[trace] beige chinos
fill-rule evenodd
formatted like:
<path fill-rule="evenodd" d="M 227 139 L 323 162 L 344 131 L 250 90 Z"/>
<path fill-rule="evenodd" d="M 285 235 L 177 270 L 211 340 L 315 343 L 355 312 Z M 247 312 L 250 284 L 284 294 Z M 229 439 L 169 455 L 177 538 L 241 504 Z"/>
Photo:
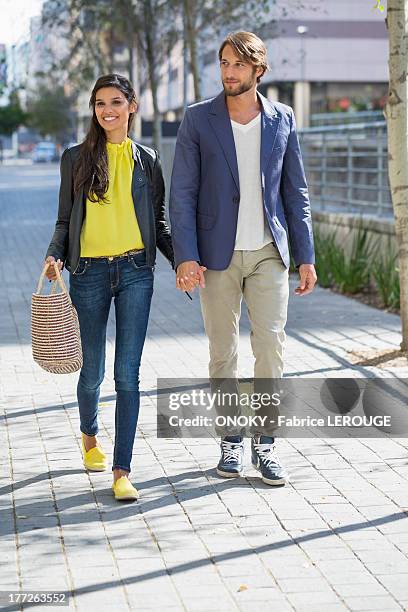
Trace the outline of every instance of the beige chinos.
<path fill-rule="evenodd" d="M 205 330 L 209 340 L 210 359 L 209 366 L 209 379 L 227 379 L 231 382 L 238 379 L 239 325 L 242 297 L 247 306 L 251 329 L 250 340 L 255 359 L 254 378 L 263 380 L 281 378 L 283 374 L 283 352 L 286 335 L 284 330 L 287 318 L 287 310 L 289 293 L 288 272 L 273 242 L 258 250 L 246 251 L 234 251 L 229 267 L 221 271 L 209 270 L 205 272 L 205 288 L 200 289 L 200 298 Z M 227 433 L 219 431 L 220 435 L 234 435 L 235 430 Z"/>

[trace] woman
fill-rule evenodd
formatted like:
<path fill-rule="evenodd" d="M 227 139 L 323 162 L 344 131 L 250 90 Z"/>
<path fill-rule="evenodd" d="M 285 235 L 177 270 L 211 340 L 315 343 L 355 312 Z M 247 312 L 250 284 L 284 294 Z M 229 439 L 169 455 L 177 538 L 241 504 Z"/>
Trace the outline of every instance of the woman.
<path fill-rule="evenodd" d="M 77 387 L 84 465 L 88 470 L 102 471 L 107 468 L 106 456 L 97 440 L 99 389 L 104 377 L 107 322 L 112 298 L 115 304 L 116 334 L 114 376 L 116 393 L 115 432 L 112 487 L 116 500 L 138 499 L 138 492 L 129 480 L 130 466 L 139 410 L 139 368 L 147 327 L 153 288 L 153 275 L 157 246 L 174 267 L 170 233 L 165 219 L 164 182 L 157 152 L 132 141 L 128 136 L 137 107 L 135 92 L 127 79 L 117 74 L 109 74 L 98 79 L 91 94 L 90 107 L 93 111 L 89 130 L 83 143 L 66 150 L 62 156 L 58 219 L 46 257 L 47 262 L 57 261 L 60 269 L 64 266 L 70 271 L 70 295 L 79 317 L 83 354 L 83 363 Z M 54 266 L 49 266 L 47 276 L 51 281 L 55 278 Z"/>

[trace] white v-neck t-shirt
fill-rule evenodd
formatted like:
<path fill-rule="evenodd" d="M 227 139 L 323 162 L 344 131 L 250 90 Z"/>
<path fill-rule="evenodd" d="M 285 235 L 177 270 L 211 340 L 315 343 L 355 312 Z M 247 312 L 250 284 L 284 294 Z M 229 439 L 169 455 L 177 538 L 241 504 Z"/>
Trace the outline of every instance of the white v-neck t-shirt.
<path fill-rule="evenodd" d="M 244 125 L 231 120 L 237 158 L 240 190 L 240 198 L 235 246 L 235 250 L 259 250 L 272 241 L 272 236 L 266 220 L 263 205 L 263 199 L 261 181 L 260 156 L 261 152 L 261 112 L 254 119 Z"/>

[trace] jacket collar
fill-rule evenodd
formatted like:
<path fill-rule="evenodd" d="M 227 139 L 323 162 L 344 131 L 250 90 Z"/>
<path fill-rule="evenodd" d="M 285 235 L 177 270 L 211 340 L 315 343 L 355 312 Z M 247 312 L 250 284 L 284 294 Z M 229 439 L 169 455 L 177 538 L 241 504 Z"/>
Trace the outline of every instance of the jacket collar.
<path fill-rule="evenodd" d="M 134 161 L 135 161 L 135 165 L 138 164 L 143 171 L 145 171 L 144 164 L 143 164 L 139 148 L 133 139 L 131 139 L 132 152 Z"/>
<path fill-rule="evenodd" d="M 216 136 L 223 151 L 236 185 L 239 191 L 239 178 L 235 144 L 224 92 L 222 92 L 212 100 L 209 110 L 209 120 L 214 130 Z M 261 106 L 262 119 L 261 124 L 261 156 L 260 160 L 261 170 L 261 178 L 264 183 L 266 169 L 271 157 L 274 146 L 277 130 L 281 119 L 281 115 L 273 103 L 257 91 L 257 96 Z"/>
<path fill-rule="evenodd" d="M 209 113 L 213 115 L 220 115 L 222 116 L 226 113 L 229 119 L 225 97 L 225 93 L 223 91 L 213 99 L 210 106 Z M 261 105 L 261 112 L 267 116 L 271 118 L 279 114 L 279 113 L 273 102 L 264 96 L 257 90 L 257 97 Z"/>

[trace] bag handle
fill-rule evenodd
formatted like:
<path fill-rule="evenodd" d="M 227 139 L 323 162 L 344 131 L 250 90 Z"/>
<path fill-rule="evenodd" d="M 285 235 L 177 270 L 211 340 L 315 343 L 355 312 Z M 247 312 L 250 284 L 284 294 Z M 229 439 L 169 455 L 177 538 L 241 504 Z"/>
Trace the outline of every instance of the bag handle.
<path fill-rule="evenodd" d="M 56 288 L 57 282 L 59 283 L 63 293 L 68 293 L 66 286 L 62 277 L 57 263 L 55 262 L 46 262 L 42 271 L 38 284 L 36 294 L 40 294 L 42 290 L 45 276 L 48 269 L 50 265 L 53 265 L 57 276 L 57 280 L 53 282 L 51 293 L 53 294 Z"/>

